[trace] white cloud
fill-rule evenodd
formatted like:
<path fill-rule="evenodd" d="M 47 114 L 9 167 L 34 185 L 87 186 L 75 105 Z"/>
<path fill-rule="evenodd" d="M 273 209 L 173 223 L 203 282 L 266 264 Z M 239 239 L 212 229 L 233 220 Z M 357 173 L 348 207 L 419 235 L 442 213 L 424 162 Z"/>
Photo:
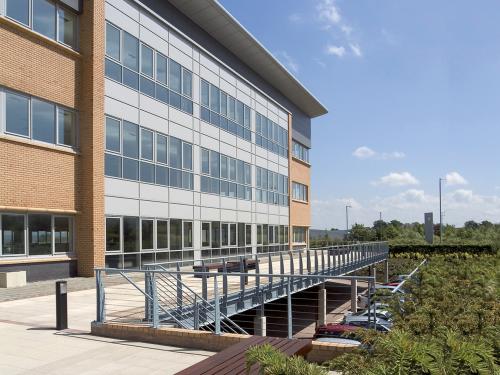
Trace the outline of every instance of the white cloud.
<path fill-rule="evenodd" d="M 390 159 L 398 159 L 405 158 L 406 156 L 406 154 L 402 152 L 396 151 L 389 153 L 385 153 L 385 152 L 381 154 L 381 158 L 385 160 Z"/>
<path fill-rule="evenodd" d="M 376 154 L 376 152 L 370 148 L 366 146 L 360 146 L 362 147 L 358 147 L 353 153 L 353 157 L 354 156 L 360 159 L 366 159 L 374 157 Z"/>
<path fill-rule="evenodd" d="M 387 175 L 382 177 L 376 181 L 372 182 L 373 186 L 378 186 L 382 185 L 395 187 L 399 186 L 418 185 L 419 183 L 418 179 L 415 178 L 411 173 L 407 172 L 392 172 Z"/>
<path fill-rule="evenodd" d="M 316 7 L 318 14 L 319 19 L 328 23 L 329 24 L 337 24 L 341 21 L 341 17 L 340 12 L 333 0 L 320 0 Z"/>
<path fill-rule="evenodd" d="M 357 44 L 350 43 L 350 48 L 354 55 L 358 57 L 362 57 L 362 52 L 360 46 Z"/>
<path fill-rule="evenodd" d="M 294 73 L 298 73 L 299 69 L 299 64 L 285 51 L 280 51 L 275 54 L 284 64 L 284 65 Z"/>
<path fill-rule="evenodd" d="M 400 159 L 406 157 L 405 153 L 398 151 L 388 153 L 386 152 L 380 153 L 366 146 L 361 146 L 356 149 L 353 153 L 353 157 L 354 156 L 360 159 L 364 159 L 375 158 L 383 160 L 396 159 Z"/>
<path fill-rule="evenodd" d="M 353 28 L 345 24 L 340 26 L 341 31 L 347 36 L 349 37 L 351 34 L 353 30 Z"/>
<path fill-rule="evenodd" d="M 339 57 L 343 57 L 345 53 L 346 52 L 344 47 L 343 46 L 339 46 L 329 45 L 326 48 L 326 53 L 329 55 L 335 55 Z"/>
<path fill-rule="evenodd" d="M 450 186 L 459 185 L 467 185 L 468 181 L 461 175 L 457 172 L 456 171 L 448 173 L 445 177 L 446 181 L 446 185 Z"/>

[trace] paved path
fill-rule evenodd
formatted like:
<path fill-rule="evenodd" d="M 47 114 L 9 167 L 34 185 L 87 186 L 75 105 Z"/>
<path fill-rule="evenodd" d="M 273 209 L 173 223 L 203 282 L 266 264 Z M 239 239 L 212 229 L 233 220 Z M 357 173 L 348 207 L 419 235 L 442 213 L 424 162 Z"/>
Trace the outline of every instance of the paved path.
<path fill-rule="evenodd" d="M 95 289 L 68 293 L 69 318 L 69 330 L 60 332 L 55 330 L 55 296 L 51 295 L 25 299 L 21 299 L 0 303 L 0 374 L 70 374 L 173 374 L 198 362 L 213 354 L 212 352 L 141 343 L 137 342 L 96 337 L 89 334 L 90 322 L 95 318 Z"/>

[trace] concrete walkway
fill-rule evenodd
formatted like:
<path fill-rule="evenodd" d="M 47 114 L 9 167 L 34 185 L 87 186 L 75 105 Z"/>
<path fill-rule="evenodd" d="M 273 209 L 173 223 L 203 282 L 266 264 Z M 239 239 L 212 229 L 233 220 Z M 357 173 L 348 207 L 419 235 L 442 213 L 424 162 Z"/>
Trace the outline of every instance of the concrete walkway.
<path fill-rule="evenodd" d="M 0 374 L 127 374 L 173 374 L 198 362 L 214 353 L 210 352 L 96 337 L 89 335 L 90 323 L 95 317 L 95 289 L 68 293 L 69 319 L 69 330 L 59 332 L 55 330 L 55 296 L 51 295 L 25 299 L 20 299 L 0 303 Z"/>

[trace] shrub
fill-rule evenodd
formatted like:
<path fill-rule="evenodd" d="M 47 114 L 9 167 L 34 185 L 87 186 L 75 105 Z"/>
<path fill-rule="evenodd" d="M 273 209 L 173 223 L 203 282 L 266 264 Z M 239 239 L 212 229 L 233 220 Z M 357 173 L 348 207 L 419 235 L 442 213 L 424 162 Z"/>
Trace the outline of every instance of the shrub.
<path fill-rule="evenodd" d="M 475 255 L 484 254 L 497 254 L 497 248 L 491 244 L 454 244 L 432 245 L 405 245 L 391 244 L 389 248 L 390 254 L 392 255 L 408 253 L 418 253 L 426 255 L 460 253 L 477 254 Z"/>

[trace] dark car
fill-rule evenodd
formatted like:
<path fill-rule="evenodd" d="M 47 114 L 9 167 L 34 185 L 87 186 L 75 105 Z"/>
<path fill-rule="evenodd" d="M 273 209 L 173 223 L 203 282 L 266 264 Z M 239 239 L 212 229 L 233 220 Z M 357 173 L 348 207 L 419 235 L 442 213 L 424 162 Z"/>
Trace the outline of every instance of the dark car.
<path fill-rule="evenodd" d="M 345 333 L 351 333 L 356 331 L 360 329 L 360 327 L 356 327 L 352 325 L 348 325 L 340 324 L 328 323 L 330 324 L 319 326 L 316 330 L 315 334 L 313 338 L 315 339 L 323 337 L 330 337 L 343 338 Z"/>

